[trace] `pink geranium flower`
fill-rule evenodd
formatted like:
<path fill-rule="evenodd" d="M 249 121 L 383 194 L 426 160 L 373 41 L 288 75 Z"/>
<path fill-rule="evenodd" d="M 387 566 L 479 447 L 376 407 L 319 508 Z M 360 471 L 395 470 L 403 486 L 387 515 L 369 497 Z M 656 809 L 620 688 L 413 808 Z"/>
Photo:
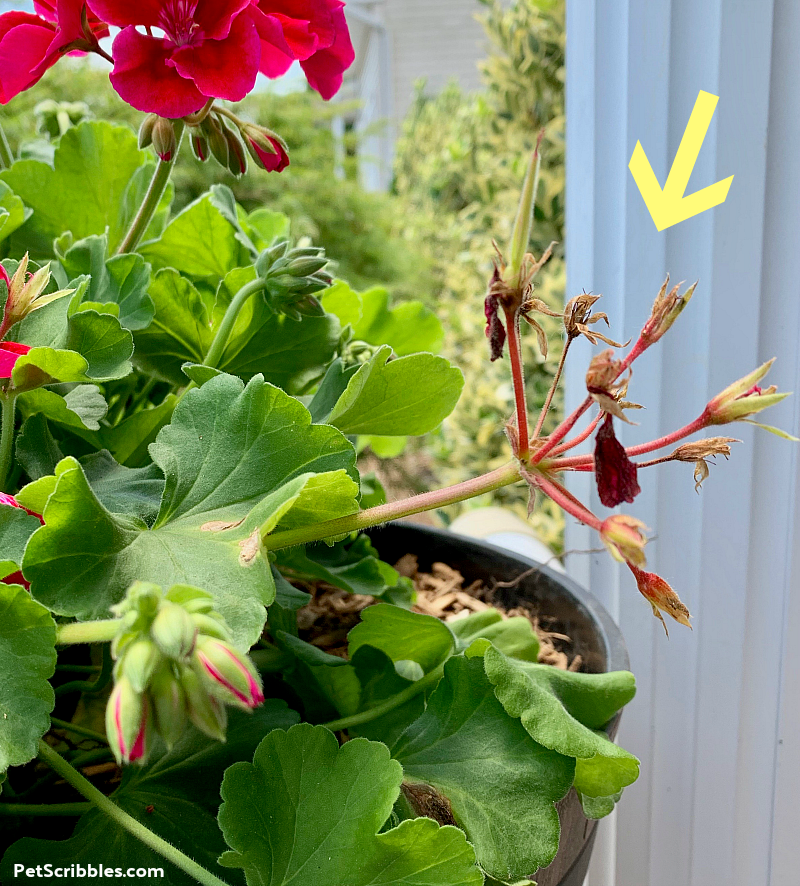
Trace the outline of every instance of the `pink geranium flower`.
<path fill-rule="evenodd" d="M 299 61 L 311 86 L 328 101 L 341 88 L 343 72 L 354 62 L 354 52 L 343 10 L 345 3 L 340 0 L 254 0 L 252 12 L 261 40 L 261 55 L 260 70 L 267 76 L 273 78 L 283 75 L 295 59 Z"/>
<path fill-rule="evenodd" d="M 0 506 L 9 506 L 23 510 L 30 515 L 36 517 L 43 524 L 45 523 L 41 515 L 26 508 L 17 502 L 14 496 L 9 494 L 0 492 Z M 18 584 L 22 586 L 26 589 L 30 589 L 30 584 L 24 577 L 21 571 L 17 571 L 5 577 L 1 581 L 7 584 Z"/>
<path fill-rule="evenodd" d="M 83 0 L 43 0 L 34 4 L 38 15 L 13 10 L 0 16 L 0 103 L 5 104 L 13 97 L 35 84 L 63 54 L 96 50 L 98 41 L 109 33 L 105 24 L 93 15 L 87 15 L 88 27 L 85 31 L 82 19 Z"/>
<path fill-rule="evenodd" d="M 13 368 L 20 356 L 26 355 L 31 349 L 28 345 L 12 342 L 4 341 L 0 343 L 0 379 L 10 378 Z"/>
<path fill-rule="evenodd" d="M 158 114 L 163 117 L 177 118 L 196 113 L 211 97 L 239 102 L 253 88 L 258 71 L 260 56 L 259 36 L 249 10 L 250 0 L 142 0 L 133 4 L 127 0 L 88 0 L 92 10 L 108 23 L 122 28 L 113 45 L 114 68 L 110 76 L 113 86 L 123 99 L 137 109 Z M 146 34 L 136 29 L 142 27 Z"/>

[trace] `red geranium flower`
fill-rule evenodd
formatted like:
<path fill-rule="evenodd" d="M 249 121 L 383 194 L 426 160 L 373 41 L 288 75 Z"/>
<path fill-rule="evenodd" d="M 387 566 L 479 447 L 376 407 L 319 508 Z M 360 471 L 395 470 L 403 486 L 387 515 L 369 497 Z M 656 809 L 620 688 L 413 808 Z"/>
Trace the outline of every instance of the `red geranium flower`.
<path fill-rule="evenodd" d="M 9 494 L 0 492 L 0 506 L 11 506 L 25 511 L 32 516 L 37 517 L 43 525 L 44 521 L 40 515 L 24 507 L 18 503 L 14 496 Z M 30 589 L 30 584 L 24 577 L 20 570 L 5 577 L 1 581 L 7 584 L 18 584 L 27 589 Z"/>
<path fill-rule="evenodd" d="M 254 85 L 258 70 L 260 47 L 258 33 L 248 10 L 251 0 L 141 0 L 133 4 L 128 0 L 88 0 L 92 10 L 110 24 L 123 28 L 113 44 L 114 68 L 110 76 L 113 86 L 124 100 L 139 110 L 156 113 L 163 117 L 176 118 L 195 113 L 212 97 L 236 101 L 243 99 Z M 153 29 L 161 31 L 164 37 L 153 35 Z M 138 32 L 135 26 L 142 26 L 148 33 Z"/>
<path fill-rule="evenodd" d="M 88 32 L 84 31 L 82 18 L 83 0 L 43 0 L 34 4 L 38 15 L 13 10 L 0 16 L 0 103 L 4 104 L 18 94 L 34 85 L 61 56 L 68 53 L 89 51 L 97 47 L 97 41 L 110 33 L 105 24 L 94 16 L 88 15 Z"/>
<path fill-rule="evenodd" d="M 8 341 L 4 341 L 0 343 L 0 378 L 10 378 L 13 368 L 20 356 L 25 355 L 32 349 L 26 345 Z"/>
<path fill-rule="evenodd" d="M 261 39 L 260 71 L 270 78 L 281 77 L 295 60 L 299 61 L 311 86 L 328 101 L 341 88 L 343 72 L 354 62 L 354 52 L 343 10 L 345 5 L 341 0 L 255 0 L 251 11 Z"/>

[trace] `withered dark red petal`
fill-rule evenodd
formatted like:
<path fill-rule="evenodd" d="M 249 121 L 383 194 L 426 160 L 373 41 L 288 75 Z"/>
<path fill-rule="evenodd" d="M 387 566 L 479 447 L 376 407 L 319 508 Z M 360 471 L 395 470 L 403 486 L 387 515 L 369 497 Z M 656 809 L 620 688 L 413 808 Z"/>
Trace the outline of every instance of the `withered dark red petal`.
<path fill-rule="evenodd" d="M 497 296 L 490 294 L 485 298 L 485 314 L 487 322 L 485 332 L 490 344 L 490 357 L 492 362 L 502 357 L 506 338 L 506 331 L 499 317 Z"/>
<path fill-rule="evenodd" d="M 605 507 L 615 507 L 623 502 L 631 503 L 641 490 L 637 478 L 637 465 L 630 460 L 615 434 L 611 415 L 606 415 L 597 432 L 595 443 L 595 473 L 599 497 Z"/>

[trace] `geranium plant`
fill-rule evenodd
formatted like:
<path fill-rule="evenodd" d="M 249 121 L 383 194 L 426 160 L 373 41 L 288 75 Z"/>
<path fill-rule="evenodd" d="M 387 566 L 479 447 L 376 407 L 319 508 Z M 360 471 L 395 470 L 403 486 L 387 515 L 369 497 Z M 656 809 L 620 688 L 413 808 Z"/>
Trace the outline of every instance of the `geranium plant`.
<path fill-rule="evenodd" d="M 618 358 L 593 294 L 574 297 L 563 311 L 564 358 L 578 335 L 610 345 L 588 367 L 586 400 L 546 436 L 541 433 L 564 362 L 536 422 L 529 422 L 520 345 L 522 320 L 548 345 L 536 314 L 553 312 L 535 296 L 533 279 L 546 260 L 527 254 L 540 158 L 532 157 L 510 246 L 497 254 L 485 307 L 490 359 L 509 358 L 517 406 L 506 427 L 514 457 L 508 465 L 464 483 L 386 504 L 376 482 L 359 477 L 355 444 L 359 437 L 421 435 L 440 425 L 462 394 L 463 375 L 435 352 L 442 330 L 433 314 L 414 302 L 392 309 L 380 289 L 360 294 L 331 276 L 323 250 L 291 238 L 287 219 L 265 207 L 247 213 L 222 184 L 173 215 L 169 179 L 183 141 L 236 176 L 251 160 L 271 172 L 286 167 L 290 151 L 279 135 L 218 103 L 245 97 L 260 71 L 274 78 L 299 60 L 312 86 L 329 99 L 354 58 L 340 0 L 232 0 L 225 2 L 65 0 L 0 16 L 0 101 L 26 89 L 66 52 L 95 52 L 110 61 L 113 88 L 145 116 L 139 134 L 98 121 L 65 129 L 51 160 L 15 159 L 3 139 L 0 195 L 1 390 L 0 496 L 0 725 L 1 817 L 13 842 L 2 860 L 4 881 L 44 875 L 68 879 L 76 868 L 166 868 L 168 883 L 461 884 L 520 881 L 552 861 L 560 841 L 556 803 L 574 786 L 590 818 L 605 815 L 638 773 L 638 760 L 610 741 L 602 729 L 634 694 L 633 675 L 571 673 L 537 663 L 539 643 L 530 622 L 493 611 L 449 624 L 414 610 L 411 584 L 379 557 L 361 530 L 522 482 L 595 530 L 658 615 L 689 625 L 689 612 L 664 579 L 645 570 L 646 528 L 632 515 L 596 516 L 562 484 L 567 471 L 593 471 L 605 507 L 635 501 L 638 470 L 670 459 L 693 463 L 698 486 L 708 475 L 708 458 L 730 452 L 731 437 L 685 438 L 754 415 L 786 395 L 759 387 L 769 362 L 723 391 L 692 422 L 665 437 L 626 448 L 615 437 L 614 423 L 629 420 L 631 366 L 670 329 L 694 292 L 664 285 L 631 348 Z M 308 601 L 299 579 L 375 597 L 348 638 L 348 658 L 330 654 L 299 637 L 297 614 Z M 101 789 L 87 777 L 98 762 L 122 774 Z M 425 790 L 447 814 L 426 818 Z M 109 53 L 101 45 L 110 24 L 120 28 Z M 44 815 L 56 840 L 42 839 Z M 593 453 L 572 454 L 593 437 Z"/>

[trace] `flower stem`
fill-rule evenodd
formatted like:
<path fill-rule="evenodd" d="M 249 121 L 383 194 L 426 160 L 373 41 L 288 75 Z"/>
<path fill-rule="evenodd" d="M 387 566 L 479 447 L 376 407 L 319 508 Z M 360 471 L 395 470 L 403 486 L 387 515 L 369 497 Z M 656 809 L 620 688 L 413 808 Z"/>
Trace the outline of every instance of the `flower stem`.
<path fill-rule="evenodd" d="M 92 807 L 92 803 L 77 802 L 73 803 L 53 804 L 32 804 L 0 803 L 0 816 L 43 816 L 47 817 L 54 816 L 60 816 L 77 817 L 89 811 Z"/>
<path fill-rule="evenodd" d="M 242 287 L 233 298 L 228 306 L 203 363 L 207 367 L 217 368 L 221 360 L 239 313 L 249 297 L 255 293 L 264 289 L 265 283 L 263 279 L 258 278 Z"/>
<path fill-rule="evenodd" d="M 51 722 L 53 727 L 103 743 L 108 745 L 108 741 L 105 735 L 82 726 L 58 719 L 51 716 Z"/>
<path fill-rule="evenodd" d="M 552 452 L 553 456 L 559 455 L 564 452 L 568 451 L 588 439 L 595 430 L 605 413 L 601 409 L 595 418 L 588 424 L 586 428 L 575 437 L 556 447 Z"/>
<path fill-rule="evenodd" d="M 118 632 L 120 623 L 118 619 L 112 619 L 99 621 L 77 622 L 58 626 L 57 639 L 57 645 L 70 645 L 88 643 L 100 643 L 112 641 Z"/>
<path fill-rule="evenodd" d="M 526 460 L 530 452 L 530 446 L 524 374 L 519 329 L 518 310 L 505 310 L 506 327 L 512 373 L 512 377 L 515 400 L 515 407 L 517 426 L 518 446 L 517 457 L 522 460 Z"/>
<path fill-rule="evenodd" d="M 193 878 L 205 886 L 229 886 L 227 884 L 150 830 L 114 803 L 46 743 L 40 739 L 39 746 L 39 755 L 46 763 L 83 796 L 120 826 Z"/>
<path fill-rule="evenodd" d="M 442 664 L 399 693 L 380 704 L 365 711 L 322 724 L 332 731 L 344 730 L 370 722 L 378 718 L 411 700 L 427 688 L 436 684 L 443 676 L 444 664 Z"/>
<path fill-rule="evenodd" d="M 10 394 L 0 395 L 0 413 L 2 424 L 0 432 L 0 491 L 5 491 L 9 473 L 13 459 L 13 451 L 15 419 L 16 395 Z"/>
<path fill-rule="evenodd" d="M 456 503 L 504 487 L 522 479 L 518 466 L 512 463 L 485 475 L 442 489 L 420 494 L 403 500 L 382 505 L 347 516 L 320 523 L 267 535 L 262 541 L 266 550 L 276 550 L 297 545 L 315 542 L 327 538 L 369 528 L 393 520 Z"/>
<path fill-rule="evenodd" d="M 534 463 L 538 463 L 559 443 L 564 439 L 581 417 L 590 407 L 593 401 L 592 397 L 590 396 L 585 399 L 581 405 L 574 410 L 572 414 L 565 419 L 560 424 L 547 439 L 543 446 L 538 449 L 534 454 L 533 459 Z"/>
<path fill-rule="evenodd" d="M 117 254 L 129 253 L 135 250 L 148 228 L 156 212 L 167 185 L 178 156 L 185 127 L 183 121 L 177 120 L 174 123 L 177 145 L 173 157 L 168 161 L 159 160 L 154 174 L 142 203 L 127 233 L 117 249 Z"/>
<path fill-rule="evenodd" d="M 0 169 L 10 168 L 14 162 L 13 154 L 2 127 L 0 125 Z"/>
<path fill-rule="evenodd" d="M 533 439 L 538 438 L 541 431 L 562 375 L 568 351 L 573 339 L 572 337 L 567 337 L 560 359 L 559 364 L 538 419 L 533 435 Z"/>
<path fill-rule="evenodd" d="M 562 509 L 581 522 L 597 530 L 601 529 L 601 521 L 581 502 L 567 490 L 558 483 L 540 473 L 531 477 L 532 482 L 537 486 Z"/>

